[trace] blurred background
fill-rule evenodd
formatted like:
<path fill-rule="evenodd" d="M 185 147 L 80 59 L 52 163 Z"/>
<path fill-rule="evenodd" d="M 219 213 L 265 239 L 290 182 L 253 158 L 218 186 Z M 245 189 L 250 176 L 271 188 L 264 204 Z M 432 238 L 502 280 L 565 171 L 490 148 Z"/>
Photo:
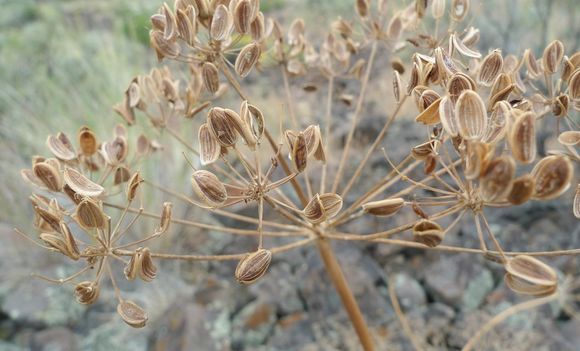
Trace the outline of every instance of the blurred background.
<path fill-rule="evenodd" d="M 163 2 L 159 0 L 126 1 L 122 0 L 0 0 L 0 181 L 0 236 L 0 350 L 357 350 L 357 342 L 338 299 L 326 280 L 316 253 L 312 249 L 289 254 L 271 267 L 270 278 L 248 288 L 240 287 L 232 279 L 233 265 L 168 263 L 156 281 L 148 285 L 128 284 L 129 294 L 147 305 L 152 323 L 144 330 L 131 330 L 115 315 L 113 299 L 104 298 L 88 309 L 75 303 L 70 286 L 58 287 L 28 277 L 36 268 L 53 276 L 64 276 L 69 270 L 60 258 L 41 252 L 11 233 L 14 226 L 30 232 L 33 217 L 28 198 L 29 189 L 20 176 L 20 169 L 30 167 L 30 156 L 44 153 L 45 136 L 61 131 L 73 135 L 85 124 L 104 137 L 121 119 L 111 110 L 135 75 L 145 73 L 158 64 L 148 43 L 149 18 Z M 388 300 L 385 278 L 395 273 L 397 294 L 416 331 L 430 341 L 434 349 L 456 349 L 481 323 L 518 300 L 501 284 L 501 271 L 478 258 L 442 255 L 407 249 L 336 245 L 342 263 L 376 335 L 385 349 L 409 349 Z M 580 44 L 580 6 L 576 0 L 489 0 L 472 2 L 471 24 L 481 30 L 480 51 L 500 47 L 504 53 L 522 54 L 525 48 L 532 48 L 538 58 L 546 44 L 557 38 L 565 44 L 567 54 L 578 51 Z M 570 213 L 570 198 L 543 204 L 518 207 L 511 215 L 494 218 L 501 240 L 521 248 L 580 247 L 580 229 Z M 495 334 L 485 349 L 529 349 L 576 350 L 580 348 L 580 324 L 555 307 L 513 317 Z M 350 20 L 354 8 L 350 0 L 262 0 L 262 11 L 287 25 L 296 17 L 304 17 L 309 38 L 317 43 L 338 15 Z M 178 238 L 184 246 L 210 252 L 223 251 L 240 243 L 210 234 L 210 241 Z M 156 165 L 161 155 L 146 170 L 154 178 L 179 179 L 189 171 L 179 161 L 172 170 L 162 172 Z M 385 70 L 377 69 L 378 90 L 370 97 L 376 101 L 390 92 L 390 69 L 385 58 Z M 578 261 L 562 259 L 557 262 L 563 270 L 572 265 L 577 272 Z M 370 102 L 369 115 L 381 117 L 381 107 Z M 471 223 L 457 229 L 458 236 L 474 232 Z M 273 104 L 281 95 L 262 93 L 265 100 Z M 265 90 L 254 80 L 253 92 Z M 389 1 L 400 8 L 407 2 Z M 135 126 L 137 136 L 143 126 Z"/>

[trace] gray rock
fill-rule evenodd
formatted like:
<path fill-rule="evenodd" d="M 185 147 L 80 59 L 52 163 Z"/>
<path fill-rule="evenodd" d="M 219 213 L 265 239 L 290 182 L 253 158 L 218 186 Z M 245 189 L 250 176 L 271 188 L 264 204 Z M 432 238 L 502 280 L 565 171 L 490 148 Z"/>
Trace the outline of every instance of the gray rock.
<path fill-rule="evenodd" d="M 75 302 L 71 286 L 61 286 L 37 280 L 31 279 L 23 281 L 14 289 L 9 292 L 2 303 L 2 310 L 8 314 L 11 319 L 35 325 L 46 325 L 51 326 L 62 325 L 76 322 L 80 320 L 85 312 L 86 308 Z"/>
<path fill-rule="evenodd" d="M 315 341 L 311 323 L 308 319 L 308 315 L 304 313 L 295 313 L 277 321 L 273 334 L 268 341 L 268 345 L 275 350 L 286 350 L 290 351 L 299 350 L 303 350 L 308 345 Z"/>
<path fill-rule="evenodd" d="M 40 331 L 34 334 L 31 341 L 31 349 L 41 351 L 74 351 L 78 350 L 78 341 L 76 335 L 69 329 L 62 327 L 57 327 Z"/>
<path fill-rule="evenodd" d="M 479 263 L 478 258 L 465 255 L 455 255 L 442 257 L 432 265 L 426 268 L 425 273 L 425 284 L 428 292 L 432 294 L 435 299 L 451 306 L 459 308 L 467 302 L 471 305 L 477 305 L 483 297 L 478 293 L 473 293 L 468 297 L 463 297 L 467 292 L 468 286 L 480 275 L 485 278 L 487 273 L 481 273 L 486 269 Z"/>
<path fill-rule="evenodd" d="M 462 297 L 462 304 L 461 308 L 465 310 L 473 310 L 479 307 L 484 300 L 487 295 L 494 289 L 494 283 L 492 273 L 487 269 L 484 268 L 474 276 L 473 279 L 469 281 L 465 290 Z"/>
<path fill-rule="evenodd" d="M 264 344 L 270 334 L 273 330 L 276 319 L 276 315 L 275 306 L 266 302 L 260 301 L 256 301 L 249 304 L 240 311 L 234 318 L 232 324 L 232 340 L 234 344 L 244 345 L 246 347 L 255 347 Z"/>
<path fill-rule="evenodd" d="M 426 296 L 425 292 L 421 286 L 418 281 L 406 274 L 403 273 L 395 275 L 393 281 L 391 282 L 395 287 L 395 292 L 401 306 L 404 311 L 416 308 L 423 306 L 426 302 Z"/>
<path fill-rule="evenodd" d="M 202 306 L 190 303 L 186 304 L 176 303 L 165 312 L 163 317 L 158 320 L 152 333 L 149 339 L 150 349 L 155 350 L 164 350 L 185 351 L 197 349 L 210 351 L 217 350 L 216 344 L 212 338 L 208 337 L 209 331 L 205 322 L 207 321 L 207 310 Z"/>
<path fill-rule="evenodd" d="M 134 329 L 128 326 L 118 317 L 110 322 L 90 330 L 88 335 L 82 339 L 81 346 L 82 350 L 100 351 L 123 350 L 146 350 L 147 346 L 147 332 L 150 326 L 145 329 Z"/>

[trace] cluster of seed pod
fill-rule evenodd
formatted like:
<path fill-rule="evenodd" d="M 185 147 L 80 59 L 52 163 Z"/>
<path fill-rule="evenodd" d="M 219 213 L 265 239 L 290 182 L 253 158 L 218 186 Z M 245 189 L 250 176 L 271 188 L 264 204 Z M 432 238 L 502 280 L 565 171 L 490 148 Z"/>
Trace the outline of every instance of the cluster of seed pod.
<path fill-rule="evenodd" d="M 469 13 L 470 0 L 453 0 L 447 12 L 445 0 L 418 0 L 395 12 L 385 1 L 355 0 L 356 21 L 336 20 L 319 48 L 306 39 L 304 20 L 296 18 L 285 32 L 279 23 L 264 17 L 257 0 L 176 0 L 173 7 L 165 4 L 151 18 L 150 39 L 159 59 L 168 59 L 186 63 L 189 70 L 185 81 L 176 80 L 167 66 L 133 78 L 115 110 L 129 126 L 139 122 L 136 114 L 143 114 L 154 128 L 166 131 L 199 160 L 200 170 L 190 161 L 192 198 L 177 194 L 190 205 L 257 226 L 256 230 L 221 227 L 226 233 L 258 236 L 259 242 L 255 251 L 232 255 L 197 256 L 156 253 L 141 245 L 167 232 L 171 221 L 172 203 L 164 203 L 159 225 L 152 234 L 126 244 L 117 243 L 144 211 L 132 208 L 143 180 L 135 168 L 136 161 L 160 148 L 159 143 L 140 136 L 134 158 L 129 157 L 128 136 L 123 126 L 115 127 L 113 140 L 99 144 L 89 128 L 80 129 L 78 153 L 64 134 L 49 137 L 47 144 L 55 159 L 34 158 L 32 168 L 21 173 L 38 190 L 32 198 L 42 247 L 53 249 L 73 260 L 87 260 L 86 269 L 60 282 L 73 280 L 96 266 L 97 277 L 76 284 L 75 295 L 79 303 L 90 304 L 98 298 L 103 272 L 112 271 L 108 258 L 130 257 L 123 269 L 126 279 L 150 281 L 157 276 L 156 259 L 239 259 L 234 278 L 242 284 L 253 284 L 267 272 L 274 254 L 319 240 L 336 239 L 368 241 L 378 240 L 410 230 L 414 240 L 406 245 L 441 249 L 446 234 L 467 212 L 473 215 L 483 255 L 504 264 L 506 286 L 524 295 L 542 296 L 554 293 L 559 285 L 556 271 L 532 256 L 505 253 L 489 226 L 484 211 L 492 207 L 508 207 L 534 200 L 556 199 L 572 186 L 575 162 L 580 161 L 576 147 L 580 142 L 580 132 L 571 115 L 580 109 L 580 52 L 567 55 L 563 44 L 556 40 L 549 44 L 538 61 L 529 49 L 520 57 L 503 54 L 498 48 L 484 56 L 476 48 L 480 34 L 477 28 L 456 29 Z M 338 189 L 361 113 L 378 45 L 386 43 L 396 54 L 414 50 L 408 68 L 403 58 L 392 58 L 395 110 L 344 189 Z M 427 126 L 429 138 L 410 150 L 408 159 L 395 166 L 384 152 L 393 171 L 353 202 L 345 195 L 361 177 L 362 169 L 407 98 L 416 104 L 418 126 Z M 266 61 L 279 66 L 286 91 L 291 129 L 285 129 L 286 121 L 280 121 L 279 143 L 269 131 L 264 114 L 243 91 L 238 80 L 266 66 Z M 360 80 L 360 94 L 346 141 L 334 143 L 343 150 L 329 150 L 332 120 L 333 82 L 339 78 Z M 305 79 L 304 91 L 317 91 L 317 85 L 310 81 L 312 71 L 319 71 L 328 82 L 327 116 L 325 120 L 296 120 L 289 80 Z M 411 223 L 376 233 L 343 233 L 341 225 L 361 218 L 394 216 L 409 208 L 418 217 Z M 119 302 L 117 312 L 131 327 L 143 327 L 147 321 L 147 313 L 135 303 L 121 298 L 111 273 Z M 538 134 L 550 120 L 553 115 L 561 149 L 539 156 Z M 438 23 L 447 13 L 452 27 L 441 37 L 418 32 L 418 22 L 430 14 Z M 264 248 L 264 235 L 298 237 L 303 239 L 285 246 Z M 238 110 L 215 103 L 231 87 L 242 99 Z M 338 153 L 341 157 L 330 192 L 325 189 L 327 167 Z M 236 204 L 256 204 L 258 216 L 252 217 L 226 211 Z M 194 143 L 184 139 L 175 124 L 197 123 Z M 382 200 L 374 199 L 399 182 L 409 182 L 410 186 Z M 319 165 L 322 169 L 320 190 L 313 190 L 309 172 Z M 114 205 L 107 200 L 125 187 L 124 205 Z M 115 226 L 104 211 L 105 207 L 123 211 Z M 422 164 L 425 178 L 421 180 L 410 179 L 411 168 Z M 577 188 L 572 212 L 580 219 L 580 184 Z M 344 93 L 337 99 L 350 107 L 354 97 Z M 181 220 L 199 228 L 221 229 L 204 223 Z M 130 209 L 136 213 L 126 229 L 121 227 Z M 437 221 L 455 214 L 455 219 L 446 228 Z M 495 252 L 486 247 L 485 232 L 492 239 Z M 89 234 L 90 244 L 77 239 L 80 232 Z M 264 171 L 261 161 L 265 155 L 271 158 Z M 193 118 L 208 108 L 205 120 Z M 414 189 L 428 190 L 429 196 L 422 197 Z M 175 196 L 175 192 L 156 185 L 157 189 Z M 369 59 L 360 58 L 370 45 Z M 264 220 L 265 215 L 276 214 L 276 220 Z M 443 207 L 435 214 L 429 209 Z"/>
<path fill-rule="evenodd" d="M 142 178 L 134 168 L 137 162 L 155 149 L 152 142 L 142 135 L 137 140 L 135 151 L 131 158 L 127 130 L 120 124 L 114 128 L 112 140 L 99 143 L 95 134 L 87 127 L 82 127 L 78 134 L 78 151 L 64 132 L 47 138 L 47 146 L 54 158 L 34 157 L 32 168 L 21 170 L 23 178 L 33 186 L 34 192 L 30 198 L 35 212 L 34 226 L 40 233 L 38 242 L 28 236 L 36 245 L 61 254 L 74 261 L 85 260 L 85 267 L 67 278 L 55 279 L 42 276 L 37 276 L 53 283 L 74 283 L 74 294 L 78 303 L 91 304 L 97 300 L 104 275 L 108 272 L 115 287 L 109 257 L 122 261 L 121 255 L 131 257 L 125 268 L 125 275 L 129 281 L 139 277 L 145 281 L 150 281 L 155 278 L 157 270 L 153 262 L 148 248 L 139 247 L 131 251 L 125 250 L 164 234 L 169 227 L 171 212 L 171 203 L 165 203 L 160 225 L 151 236 L 123 244 L 119 242 L 139 217 L 139 212 L 125 228 L 120 228 L 127 210 L 137 197 Z M 123 300 L 119 296 L 119 314 L 129 324 L 136 327 L 144 326 L 147 320 L 146 313 L 133 302 Z M 123 191 L 126 204 L 124 213 L 114 225 L 105 210 L 109 199 L 114 197 Z M 85 276 L 96 267 L 97 271 L 92 279 L 75 283 L 76 278 Z"/>

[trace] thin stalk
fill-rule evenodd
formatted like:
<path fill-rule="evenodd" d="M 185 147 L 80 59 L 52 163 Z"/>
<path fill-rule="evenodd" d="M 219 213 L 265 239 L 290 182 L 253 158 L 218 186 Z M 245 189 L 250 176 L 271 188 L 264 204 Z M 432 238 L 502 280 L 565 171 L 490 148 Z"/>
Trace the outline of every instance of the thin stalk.
<path fill-rule="evenodd" d="M 336 193 L 339 184 L 341 180 L 342 174 L 347 160 L 354 135 L 362 110 L 367 88 L 378 47 L 378 42 L 375 40 L 372 45 L 371 51 L 365 75 L 362 82 L 360 91 L 355 111 L 352 122 L 342 154 L 337 172 L 334 181 L 331 192 Z"/>
<path fill-rule="evenodd" d="M 212 213 L 229 218 L 234 219 L 248 223 L 256 224 L 259 222 L 255 218 L 237 214 L 231 213 L 227 211 L 220 209 L 212 209 Z M 191 204 L 193 201 L 186 196 L 154 183 L 147 181 L 144 182 L 167 194 L 175 197 L 187 203 Z M 298 227 L 292 225 L 286 224 L 281 224 L 276 222 L 264 221 L 263 224 L 266 225 L 286 229 L 297 229 Z M 112 208 L 116 206 L 112 206 L 109 204 Z"/>
<path fill-rule="evenodd" d="M 395 312 L 402 327 L 405 334 L 412 344 L 415 350 L 419 351 L 423 349 L 413 332 L 408 320 L 402 310 L 396 295 L 394 282 L 393 284 L 392 281 L 393 279 L 389 279 L 388 286 L 389 296 Z"/>
<path fill-rule="evenodd" d="M 368 161 L 371 155 L 376 149 L 379 143 L 382 141 L 390 126 L 398 114 L 407 97 L 406 94 L 398 104 L 395 110 L 383 127 L 368 150 L 363 159 L 360 163 L 355 172 L 347 184 L 341 192 L 341 197 L 345 198 L 348 192 L 359 178 L 361 172 Z"/>
<path fill-rule="evenodd" d="M 328 150 L 329 146 L 330 131 L 331 127 L 332 104 L 332 100 L 334 85 L 334 76 L 330 76 L 328 83 L 328 88 L 326 106 L 325 122 L 324 141 L 324 151 Z M 320 194 L 325 193 L 326 182 L 328 162 L 324 162 L 322 166 L 322 172 L 320 184 Z"/>
<path fill-rule="evenodd" d="M 213 230 L 236 235 L 257 236 L 258 232 L 254 230 L 247 230 L 214 225 L 179 219 L 172 218 L 169 220 L 173 223 L 204 229 Z M 263 235 L 268 236 L 284 237 L 299 236 L 303 236 L 308 235 L 303 231 L 295 231 L 279 232 L 263 231 Z M 154 213 L 133 208 L 128 208 L 128 212 L 138 213 L 141 211 L 142 216 L 153 218 L 160 219 L 160 215 Z M 104 203 L 104 206 L 120 209 L 123 207 L 121 206 L 108 203 Z"/>
<path fill-rule="evenodd" d="M 185 255 L 175 254 L 155 253 L 151 253 L 151 257 L 162 259 L 182 260 L 189 261 L 216 261 L 239 260 L 245 257 L 247 253 L 220 255 Z M 312 237 L 291 243 L 273 248 L 269 250 L 274 254 L 280 253 L 307 245 L 317 239 Z M 121 256 L 131 256 L 135 252 L 124 250 L 114 250 L 114 254 Z"/>
<path fill-rule="evenodd" d="M 354 328 L 358 336 L 363 349 L 366 351 L 374 350 L 374 344 L 369 329 L 352 292 L 348 285 L 343 273 L 337 260 L 327 239 L 319 237 L 317 241 L 319 252 L 325 266 L 326 270 L 332 281 L 336 290 L 339 295 Z"/>
<path fill-rule="evenodd" d="M 537 307 L 550 302 L 554 300 L 558 297 L 558 293 L 548 296 L 527 301 L 510 307 L 495 316 L 490 320 L 482 327 L 478 330 L 476 334 L 471 337 L 461 351 L 469 351 L 473 349 L 481 338 L 483 336 L 497 325 L 505 320 L 509 317 L 517 313 Z"/>
<path fill-rule="evenodd" d="M 294 109 L 294 105 L 292 99 L 289 82 L 288 75 L 286 69 L 284 65 L 280 65 L 285 91 L 288 107 L 289 112 L 293 128 L 296 129 L 298 128 L 298 124 L 296 118 Z"/>

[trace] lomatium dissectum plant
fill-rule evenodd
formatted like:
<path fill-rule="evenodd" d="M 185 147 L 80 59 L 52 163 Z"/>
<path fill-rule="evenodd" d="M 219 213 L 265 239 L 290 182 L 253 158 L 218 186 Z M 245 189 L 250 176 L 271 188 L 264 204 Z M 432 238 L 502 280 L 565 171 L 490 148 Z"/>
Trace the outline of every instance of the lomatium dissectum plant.
<path fill-rule="evenodd" d="M 505 284 L 515 292 L 535 297 L 492 319 L 464 347 L 470 350 L 485 332 L 511 314 L 564 296 L 568 303 L 576 282 L 561 284 L 555 270 L 537 256 L 577 255 L 580 249 L 540 252 L 506 252 L 494 235 L 485 213 L 529 202 L 555 199 L 569 190 L 577 192 L 569 214 L 580 218 L 580 188 L 572 183 L 580 135 L 575 117 L 580 109 L 580 53 L 569 53 L 561 41 L 553 40 L 537 58 L 531 49 L 518 56 L 495 50 L 484 54 L 477 49 L 479 29 L 462 25 L 469 18 L 470 0 L 415 1 L 400 9 L 392 2 L 357 0 L 355 20 L 337 19 L 323 42 L 317 46 L 306 40 L 304 20 L 294 20 L 287 30 L 260 12 L 258 0 L 176 0 L 173 6 L 165 4 L 151 18 L 150 39 L 160 61 L 179 61 L 188 73 L 172 72 L 166 65 L 134 78 L 115 109 L 128 126 L 140 123 L 182 144 L 184 157 L 191 167 L 192 197 L 143 178 L 137 168 L 162 146 L 144 136 L 129 141 L 126 127 L 118 124 L 110 140 L 100 140 L 88 127 L 81 128 L 75 141 L 60 132 L 46 139 L 51 158 L 36 156 L 22 175 L 33 187 L 32 201 L 39 237 L 17 231 L 36 245 L 85 264 L 76 274 L 62 279 L 42 278 L 51 282 L 72 284 L 77 302 L 90 305 L 98 298 L 100 289 L 110 280 L 118 299 L 118 313 L 127 324 L 141 328 L 148 322 L 145 308 L 123 298 L 112 272 L 123 269 L 126 279 L 150 281 L 157 276 L 156 260 L 238 260 L 233 277 L 242 284 L 250 284 L 266 275 L 270 262 L 286 251 L 310 245 L 316 246 L 365 351 L 374 349 L 372 336 L 331 248 L 330 241 L 366 242 L 481 255 L 505 267 Z M 202 255 L 152 252 L 150 243 L 171 229 L 171 223 L 255 237 L 255 250 L 226 255 Z M 368 144 L 356 165 L 351 162 L 355 132 L 364 116 L 365 102 L 379 49 L 385 49 L 391 54 L 393 103 L 383 107 L 387 117 L 375 140 Z M 244 91 L 244 77 L 275 69 L 281 76 L 286 115 L 270 117 L 262 112 L 261 102 Z M 209 215 L 256 227 L 251 229 L 210 225 L 172 215 L 172 203 L 157 204 L 151 212 L 145 208 L 140 195 L 153 187 L 181 202 L 206 210 Z M 416 105 L 416 128 L 425 130 L 426 140 L 412 148 L 403 160 L 391 159 L 388 146 L 398 143 L 396 135 L 386 135 L 405 104 Z M 373 233 L 349 233 L 344 226 L 373 217 L 398 216 L 406 211 L 414 212 L 415 221 Z M 320 94 L 327 113 L 313 118 L 296 115 L 293 89 L 301 82 L 305 90 Z M 462 220 L 474 221 L 479 248 L 445 246 L 446 234 Z M 354 104 L 346 138 L 336 138 L 333 108 L 338 101 Z M 385 175 L 372 185 L 362 183 L 371 155 L 384 155 Z M 144 217 L 158 218 L 160 224 L 147 235 L 131 241 L 127 238 L 134 224 Z M 540 157 L 536 144 L 538 130 L 549 130 L 562 145 Z M 335 96 L 334 82 L 359 81 L 358 97 Z M 228 90 L 236 93 L 240 102 L 235 106 L 222 106 L 220 99 Z M 266 237 L 286 237 L 294 240 L 288 244 L 272 247 Z M 322 76 L 326 84 L 321 87 L 305 83 L 311 75 Z M 395 308 L 407 334 L 417 344 L 400 308 Z M 425 30 L 422 19 L 433 16 L 436 30 Z M 392 238 L 409 230 L 413 235 L 413 241 Z M 255 210 L 255 216 L 237 213 L 243 205 Z M 194 126 L 198 134 L 185 137 L 178 130 L 190 130 Z M 449 23 L 445 31 L 438 28 L 440 23 Z"/>

